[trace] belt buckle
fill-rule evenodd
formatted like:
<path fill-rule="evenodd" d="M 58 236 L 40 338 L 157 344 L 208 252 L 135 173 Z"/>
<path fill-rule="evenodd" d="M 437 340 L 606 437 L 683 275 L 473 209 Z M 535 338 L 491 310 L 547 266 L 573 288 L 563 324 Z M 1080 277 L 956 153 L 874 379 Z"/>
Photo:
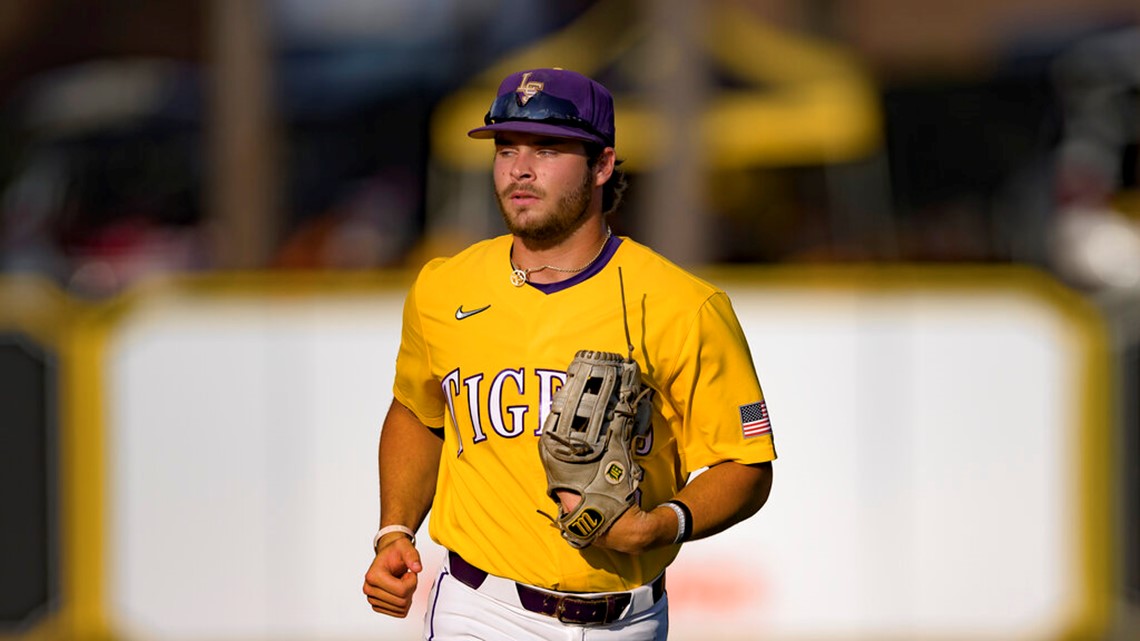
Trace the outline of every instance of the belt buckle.
<path fill-rule="evenodd" d="M 588 623 L 587 621 L 580 621 L 574 618 L 567 616 L 566 607 L 566 602 L 569 597 L 562 596 L 558 596 L 554 615 L 556 619 L 563 623 L 577 624 Z"/>
<path fill-rule="evenodd" d="M 563 623 L 574 624 L 585 624 L 606 623 L 609 617 L 610 603 L 608 599 L 583 599 L 570 596 L 558 596 L 554 615 L 556 619 Z M 581 606 L 579 615 L 592 612 L 596 613 L 596 608 L 604 603 L 607 610 L 601 614 L 601 618 L 576 618 L 566 611 L 567 601 Z"/>

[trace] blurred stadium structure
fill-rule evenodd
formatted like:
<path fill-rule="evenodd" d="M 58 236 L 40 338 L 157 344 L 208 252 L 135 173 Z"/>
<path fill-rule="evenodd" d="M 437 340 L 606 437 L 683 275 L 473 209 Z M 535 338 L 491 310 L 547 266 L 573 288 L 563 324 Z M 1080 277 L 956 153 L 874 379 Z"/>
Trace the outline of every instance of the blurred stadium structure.
<path fill-rule="evenodd" d="M 5 145 L 0 152 L 0 263 L 7 272 L 42 272 L 77 294 L 103 296 L 153 273 L 261 267 L 343 269 L 406 266 L 498 229 L 483 181 L 481 148 L 460 133 L 481 115 L 486 91 L 503 68 L 554 61 L 597 75 L 615 88 L 623 114 L 621 150 L 633 179 L 630 208 L 617 223 L 685 264 L 863 261 L 1014 262 L 1041 266 L 1087 288 L 1134 286 L 1140 277 L 1137 259 L 1137 8 L 1129 0 L 967 1 L 947 5 L 880 0 L 799 3 L 782 0 L 726 0 L 699 7 L 677 0 L 402 2 L 267 0 L 252 2 L 12 1 L 3 5 L 0 90 Z"/>
<path fill-rule="evenodd" d="M 486 173 L 486 147 L 462 136 L 481 117 L 490 92 L 507 69 L 559 65 L 595 75 L 614 89 L 619 104 L 618 145 L 632 179 L 627 206 L 613 224 L 685 265 L 759 265 L 808 275 L 855 265 L 1036 269 L 1079 293 L 1100 315 L 1110 338 L 1114 461 L 1114 605 L 1099 639 L 1140 639 L 1140 298 L 1140 9 L 1134 0 L 961 0 L 951 3 L 898 0 L 562 0 L 384 0 L 6 0 L 0 4 L 0 374 L 0 498 L 0 638 L 52 639 L 51 613 L 73 607 L 59 550 L 84 533 L 62 524 L 69 468 L 60 434 L 79 406 L 98 412 L 102 402 L 72 366 L 93 344 L 73 339 L 129 301 L 146 300 L 149 281 L 253 272 L 280 283 L 317 271 L 333 281 L 401 273 L 500 229 Z"/>

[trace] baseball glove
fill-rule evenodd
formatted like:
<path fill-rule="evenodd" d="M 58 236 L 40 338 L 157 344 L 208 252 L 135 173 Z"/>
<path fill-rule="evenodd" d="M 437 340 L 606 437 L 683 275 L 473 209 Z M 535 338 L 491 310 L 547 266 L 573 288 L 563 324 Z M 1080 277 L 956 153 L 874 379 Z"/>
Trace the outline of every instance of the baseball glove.
<path fill-rule="evenodd" d="M 574 548 L 585 548 L 606 532 L 621 515 L 639 499 L 638 488 L 644 472 L 633 459 L 632 449 L 637 438 L 646 436 L 651 428 L 649 387 L 642 388 L 638 364 L 615 353 L 580 350 L 568 367 L 566 383 L 554 394 L 539 440 L 540 455 L 547 477 L 547 493 L 558 506 L 558 518 L 549 517 L 561 531 L 563 538 Z M 562 489 L 580 494 L 582 500 L 571 513 L 565 513 L 557 494 Z"/>

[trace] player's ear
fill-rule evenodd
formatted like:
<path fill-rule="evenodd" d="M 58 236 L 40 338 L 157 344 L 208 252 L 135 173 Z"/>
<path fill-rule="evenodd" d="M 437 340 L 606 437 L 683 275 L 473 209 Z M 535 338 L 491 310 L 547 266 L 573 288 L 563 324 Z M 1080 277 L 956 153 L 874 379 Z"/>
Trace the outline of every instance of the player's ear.
<path fill-rule="evenodd" d="M 616 163 L 616 153 L 613 147 L 605 147 L 599 155 L 597 161 L 594 165 L 595 181 L 595 186 L 599 186 L 603 185 L 609 180 L 613 173 Z"/>

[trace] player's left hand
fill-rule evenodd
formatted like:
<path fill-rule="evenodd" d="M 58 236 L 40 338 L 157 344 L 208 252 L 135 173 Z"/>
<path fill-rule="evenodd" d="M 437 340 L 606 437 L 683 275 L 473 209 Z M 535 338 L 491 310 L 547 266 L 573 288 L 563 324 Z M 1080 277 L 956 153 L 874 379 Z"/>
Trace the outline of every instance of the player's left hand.
<path fill-rule="evenodd" d="M 635 504 L 622 515 L 607 532 L 596 540 L 594 545 L 629 554 L 639 554 L 655 548 L 670 544 L 676 536 L 676 515 L 668 508 L 661 508 L 646 512 Z"/>
<path fill-rule="evenodd" d="M 592 545 L 630 554 L 639 554 L 651 549 L 671 543 L 676 535 L 676 519 L 674 514 L 666 508 L 659 513 L 642 511 L 636 503 L 624 513 L 605 534 L 596 539 Z M 572 512 L 581 500 L 580 496 L 572 492 L 559 491 L 558 496 L 565 513 Z"/>

